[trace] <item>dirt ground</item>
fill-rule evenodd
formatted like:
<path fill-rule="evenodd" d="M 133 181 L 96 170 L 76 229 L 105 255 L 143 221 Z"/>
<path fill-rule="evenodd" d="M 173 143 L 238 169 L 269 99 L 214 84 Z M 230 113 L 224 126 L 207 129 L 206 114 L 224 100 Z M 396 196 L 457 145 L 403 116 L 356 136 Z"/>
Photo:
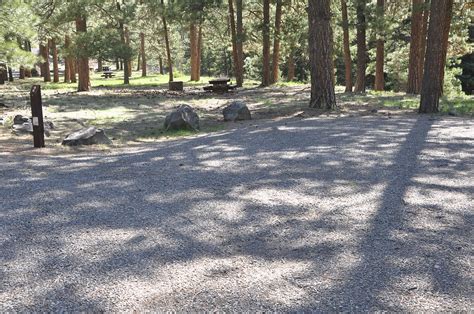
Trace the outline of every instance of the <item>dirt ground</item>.
<path fill-rule="evenodd" d="M 55 127 L 46 139 L 46 149 L 32 150 L 32 138 L 30 134 L 14 134 L 11 130 L 12 118 L 18 114 L 30 116 L 29 91 L 25 85 L 11 85 L 6 87 L 0 87 L 0 102 L 8 107 L 0 107 L 0 116 L 6 121 L 0 128 L 0 140 L 1 154 L 35 153 L 44 154 L 97 151 L 107 152 L 116 148 L 172 139 L 184 136 L 193 136 L 240 127 L 250 124 L 257 124 L 262 120 L 290 118 L 300 119 L 324 114 L 336 116 L 359 115 L 376 115 L 411 114 L 414 110 L 402 110 L 397 107 L 382 107 L 379 97 L 368 96 L 358 97 L 349 97 L 341 92 L 337 94 L 339 106 L 338 110 L 330 113 L 319 110 L 308 108 L 310 93 L 310 85 L 283 86 L 264 88 L 244 88 L 225 94 L 216 94 L 204 92 L 201 86 L 185 87 L 184 92 L 169 92 L 165 86 L 120 88 L 110 87 L 98 87 L 89 92 L 74 92 L 66 90 L 42 90 L 45 120 L 53 122 Z M 164 132 L 163 125 L 165 115 L 180 104 L 188 104 L 195 108 L 201 120 L 201 131 L 196 134 L 189 132 Z M 60 146 L 62 139 L 68 134 L 84 126 L 93 126 L 104 129 L 109 138 L 113 140 L 113 145 L 107 146 L 72 148 Z M 224 122 L 222 116 L 222 109 L 233 100 L 245 101 L 252 113 L 252 121 L 232 123 Z"/>

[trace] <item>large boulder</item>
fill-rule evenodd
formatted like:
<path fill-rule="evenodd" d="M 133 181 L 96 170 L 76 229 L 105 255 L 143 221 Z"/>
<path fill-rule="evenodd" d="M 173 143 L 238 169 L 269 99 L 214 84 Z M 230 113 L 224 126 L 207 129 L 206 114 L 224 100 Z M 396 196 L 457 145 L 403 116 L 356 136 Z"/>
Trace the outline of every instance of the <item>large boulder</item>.
<path fill-rule="evenodd" d="M 96 129 L 95 127 L 87 127 L 89 128 L 84 128 L 74 132 L 70 134 L 62 141 L 62 145 L 69 146 L 87 145 L 102 144 L 112 144 L 112 142 L 105 134 L 104 130 L 100 129 Z"/>
<path fill-rule="evenodd" d="M 233 101 L 233 102 L 223 109 L 223 114 L 225 122 L 226 121 L 247 120 L 251 120 L 251 115 L 250 111 L 246 105 L 246 104 L 240 101 Z"/>
<path fill-rule="evenodd" d="M 190 130 L 195 131 L 199 130 L 200 126 L 199 122 L 199 118 L 191 106 L 187 105 L 180 105 L 173 111 L 166 116 L 164 126 L 165 130 Z"/>

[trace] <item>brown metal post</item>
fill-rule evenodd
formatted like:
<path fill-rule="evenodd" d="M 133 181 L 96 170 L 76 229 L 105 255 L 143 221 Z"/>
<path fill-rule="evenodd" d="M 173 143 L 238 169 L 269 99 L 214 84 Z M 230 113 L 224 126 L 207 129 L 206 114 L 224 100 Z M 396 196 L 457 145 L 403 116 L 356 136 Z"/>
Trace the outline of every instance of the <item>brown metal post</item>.
<path fill-rule="evenodd" d="M 43 117 L 42 104 L 41 93 L 41 89 L 40 85 L 33 85 L 30 92 L 30 96 L 32 113 L 33 136 L 34 138 L 34 147 L 37 148 L 45 147 L 44 130 Z"/>

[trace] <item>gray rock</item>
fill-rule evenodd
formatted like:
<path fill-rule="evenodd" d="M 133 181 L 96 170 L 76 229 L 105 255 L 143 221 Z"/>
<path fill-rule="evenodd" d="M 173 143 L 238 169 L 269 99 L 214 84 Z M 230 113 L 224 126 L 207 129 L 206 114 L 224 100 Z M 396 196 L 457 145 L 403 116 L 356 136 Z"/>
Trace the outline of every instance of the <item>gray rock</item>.
<path fill-rule="evenodd" d="M 12 127 L 13 132 L 17 134 L 22 133 L 33 133 L 33 127 L 31 122 L 30 121 L 19 124 L 13 124 Z"/>
<path fill-rule="evenodd" d="M 84 128 L 74 132 L 70 134 L 62 141 L 62 145 L 69 146 L 87 145 L 102 144 L 112 144 L 112 142 L 105 134 L 104 130 L 100 129 L 96 129 L 95 127 L 87 127 L 89 128 Z"/>
<path fill-rule="evenodd" d="M 196 131 L 200 128 L 199 122 L 199 118 L 192 107 L 184 104 L 177 107 L 176 109 L 166 116 L 164 126 L 165 130 L 180 130 L 184 129 Z"/>
<path fill-rule="evenodd" d="M 22 125 L 22 124 L 27 122 L 31 122 L 30 118 L 27 117 L 22 115 L 15 115 L 14 119 L 13 120 L 13 124 L 16 125 Z"/>
<path fill-rule="evenodd" d="M 246 104 L 240 101 L 233 101 L 233 102 L 223 109 L 223 114 L 225 122 L 226 121 L 247 120 L 251 120 L 251 114 Z"/>

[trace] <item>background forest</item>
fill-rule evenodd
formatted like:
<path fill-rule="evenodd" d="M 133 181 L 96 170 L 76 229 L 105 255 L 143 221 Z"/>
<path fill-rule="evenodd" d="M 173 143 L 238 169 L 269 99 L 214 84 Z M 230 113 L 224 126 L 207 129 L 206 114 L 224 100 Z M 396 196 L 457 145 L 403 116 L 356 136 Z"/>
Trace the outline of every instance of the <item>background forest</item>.
<path fill-rule="evenodd" d="M 106 65 L 122 70 L 126 62 L 129 66 L 128 72 L 144 66 L 150 72 L 173 73 L 174 77 L 191 76 L 191 80 L 199 81 L 201 75 L 239 77 L 239 71 L 243 72 L 242 79 L 262 81 L 265 85 L 279 81 L 309 81 L 308 30 L 307 3 L 303 0 L 278 0 L 274 1 L 238 0 L 220 1 L 216 0 L 134 1 L 88 0 L 69 1 L 51 0 L 37 0 L 29 2 L 8 0 L 1 2 L 0 19 L 0 60 L 15 69 L 29 72 L 38 62 L 51 67 L 42 61 L 59 59 L 59 68 L 71 73 L 80 72 L 80 60 L 86 58 L 97 61 L 92 64 L 96 69 Z M 353 81 L 355 76 L 357 51 L 356 28 L 358 20 L 356 9 L 360 2 L 364 2 L 367 54 L 366 87 L 374 88 L 377 39 L 384 40 L 384 90 L 407 91 L 412 21 L 417 10 L 423 10 L 423 1 L 394 0 L 381 1 L 339 0 L 331 1 L 332 27 L 334 34 L 334 59 L 337 85 L 346 85 L 344 57 L 343 28 L 347 24 L 352 75 Z M 444 83 L 444 94 L 473 93 L 473 51 L 474 30 L 469 2 L 455 0 L 449 40 L 448 58 Z M 235 51 L 242 54 L 243 65 L 235 67 L 233 43 L 237 46 Z M 66 72 L 65 82 L 77 80 Z M 270 73 L 270 79 L 267 83 L 263 73 Z M 88 89 L 90 84 L 85 82 L 80 90 Z M 264 71 L 265 64 L 271 64 L 271 70 Z M 59 77 L 45 78 L 59 81 Z M 342 19 L 347 12 L 347 23 Z M 382 12 L 378 8 L 382 2 Z M 383 19 L 377 17 L 382 14 Z"/>

